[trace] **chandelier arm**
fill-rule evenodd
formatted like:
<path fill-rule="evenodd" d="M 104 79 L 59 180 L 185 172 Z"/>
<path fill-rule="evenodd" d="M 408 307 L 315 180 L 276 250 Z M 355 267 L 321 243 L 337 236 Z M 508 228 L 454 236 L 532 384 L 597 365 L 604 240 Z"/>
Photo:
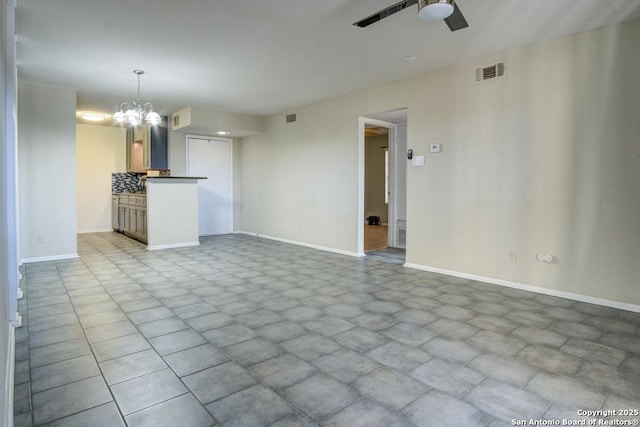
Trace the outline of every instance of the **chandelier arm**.
<path fill-rule="evenodd" d="M 113 117 L 120 123 L 127 121 L 130 125 L 135 126 L 140 124 L 144 120 L 155 125 L 159 118 L 158 114 L 154 112 L 151 102 L 142 103 L 140 96 L 140 76 L 145 72 L 141 70 L 134 70 L 134 72 L 137 76 L 137 97 L 129 103 L 124 101 L 120 106 L 120 110 Z"/>

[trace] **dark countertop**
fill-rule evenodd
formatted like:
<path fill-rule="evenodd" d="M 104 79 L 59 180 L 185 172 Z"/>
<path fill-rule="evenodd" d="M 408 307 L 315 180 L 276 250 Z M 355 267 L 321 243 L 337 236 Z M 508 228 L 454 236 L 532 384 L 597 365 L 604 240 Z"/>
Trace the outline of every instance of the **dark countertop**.
<path fill-rule="evenodd" d="M 183 176 L 154 176 L 152 177 L 150 176 L 145 179 L 150 180 L 160 180 L 181 179 L 208 179 L 207 177 L 203 177 Z"/>

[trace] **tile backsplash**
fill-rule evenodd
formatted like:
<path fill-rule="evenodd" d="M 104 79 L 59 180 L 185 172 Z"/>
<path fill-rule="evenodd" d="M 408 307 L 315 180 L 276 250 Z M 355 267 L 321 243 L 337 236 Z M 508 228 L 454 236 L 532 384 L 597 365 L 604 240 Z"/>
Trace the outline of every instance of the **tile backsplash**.
<path fill-rule="evenodd" d="M 111 184 L 112 189 L 112 193 L 133 192 L 144 192 L 145 190 L 144 185 L 138 185 L 139 181 L 142 176 L 147 176 L 143 173 L 112 173 Z"/>

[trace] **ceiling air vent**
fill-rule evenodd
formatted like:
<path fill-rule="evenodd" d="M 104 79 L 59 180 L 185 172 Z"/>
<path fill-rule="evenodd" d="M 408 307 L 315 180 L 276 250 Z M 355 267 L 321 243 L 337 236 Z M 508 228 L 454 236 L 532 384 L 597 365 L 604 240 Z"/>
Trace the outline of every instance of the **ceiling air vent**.
<path fill-rule="evenodd" d="M 296 122 L 297 119 L 296 114 L 290 114 L 286 116 L 286 123 L 289 123 Z"/>
<path fill-rule="evenodd" d="M 500 62 L 486 67 L 481 67 L 476 69 L 476 73 L 475 82 L 478 83 L 497 78 L 505 76 L 506 67 L 504 62 Z"/>

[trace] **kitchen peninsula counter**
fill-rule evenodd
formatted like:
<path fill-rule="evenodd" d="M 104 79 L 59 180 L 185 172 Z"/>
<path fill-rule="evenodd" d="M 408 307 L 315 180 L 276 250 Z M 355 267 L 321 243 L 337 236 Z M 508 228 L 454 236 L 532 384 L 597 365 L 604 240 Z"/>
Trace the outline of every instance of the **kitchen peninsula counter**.
<path fill-rule="evenodd" d="M 181 176 L 149 176 L 145 179 L 150 180 L 192 180 L 207 179 L 207 177 L 201 177 Z"/>
<path fill-rule="evenodd" d="M 146 189 L 147 195 L 147 231 L 148 235 L 147 250 L 153 250 L 180 247 L 195 246 L 199 245 L 198 212 L 198 179 L 207 179 L 205 177 L 169 176 L 167 177 L 147 177 Z"/>

